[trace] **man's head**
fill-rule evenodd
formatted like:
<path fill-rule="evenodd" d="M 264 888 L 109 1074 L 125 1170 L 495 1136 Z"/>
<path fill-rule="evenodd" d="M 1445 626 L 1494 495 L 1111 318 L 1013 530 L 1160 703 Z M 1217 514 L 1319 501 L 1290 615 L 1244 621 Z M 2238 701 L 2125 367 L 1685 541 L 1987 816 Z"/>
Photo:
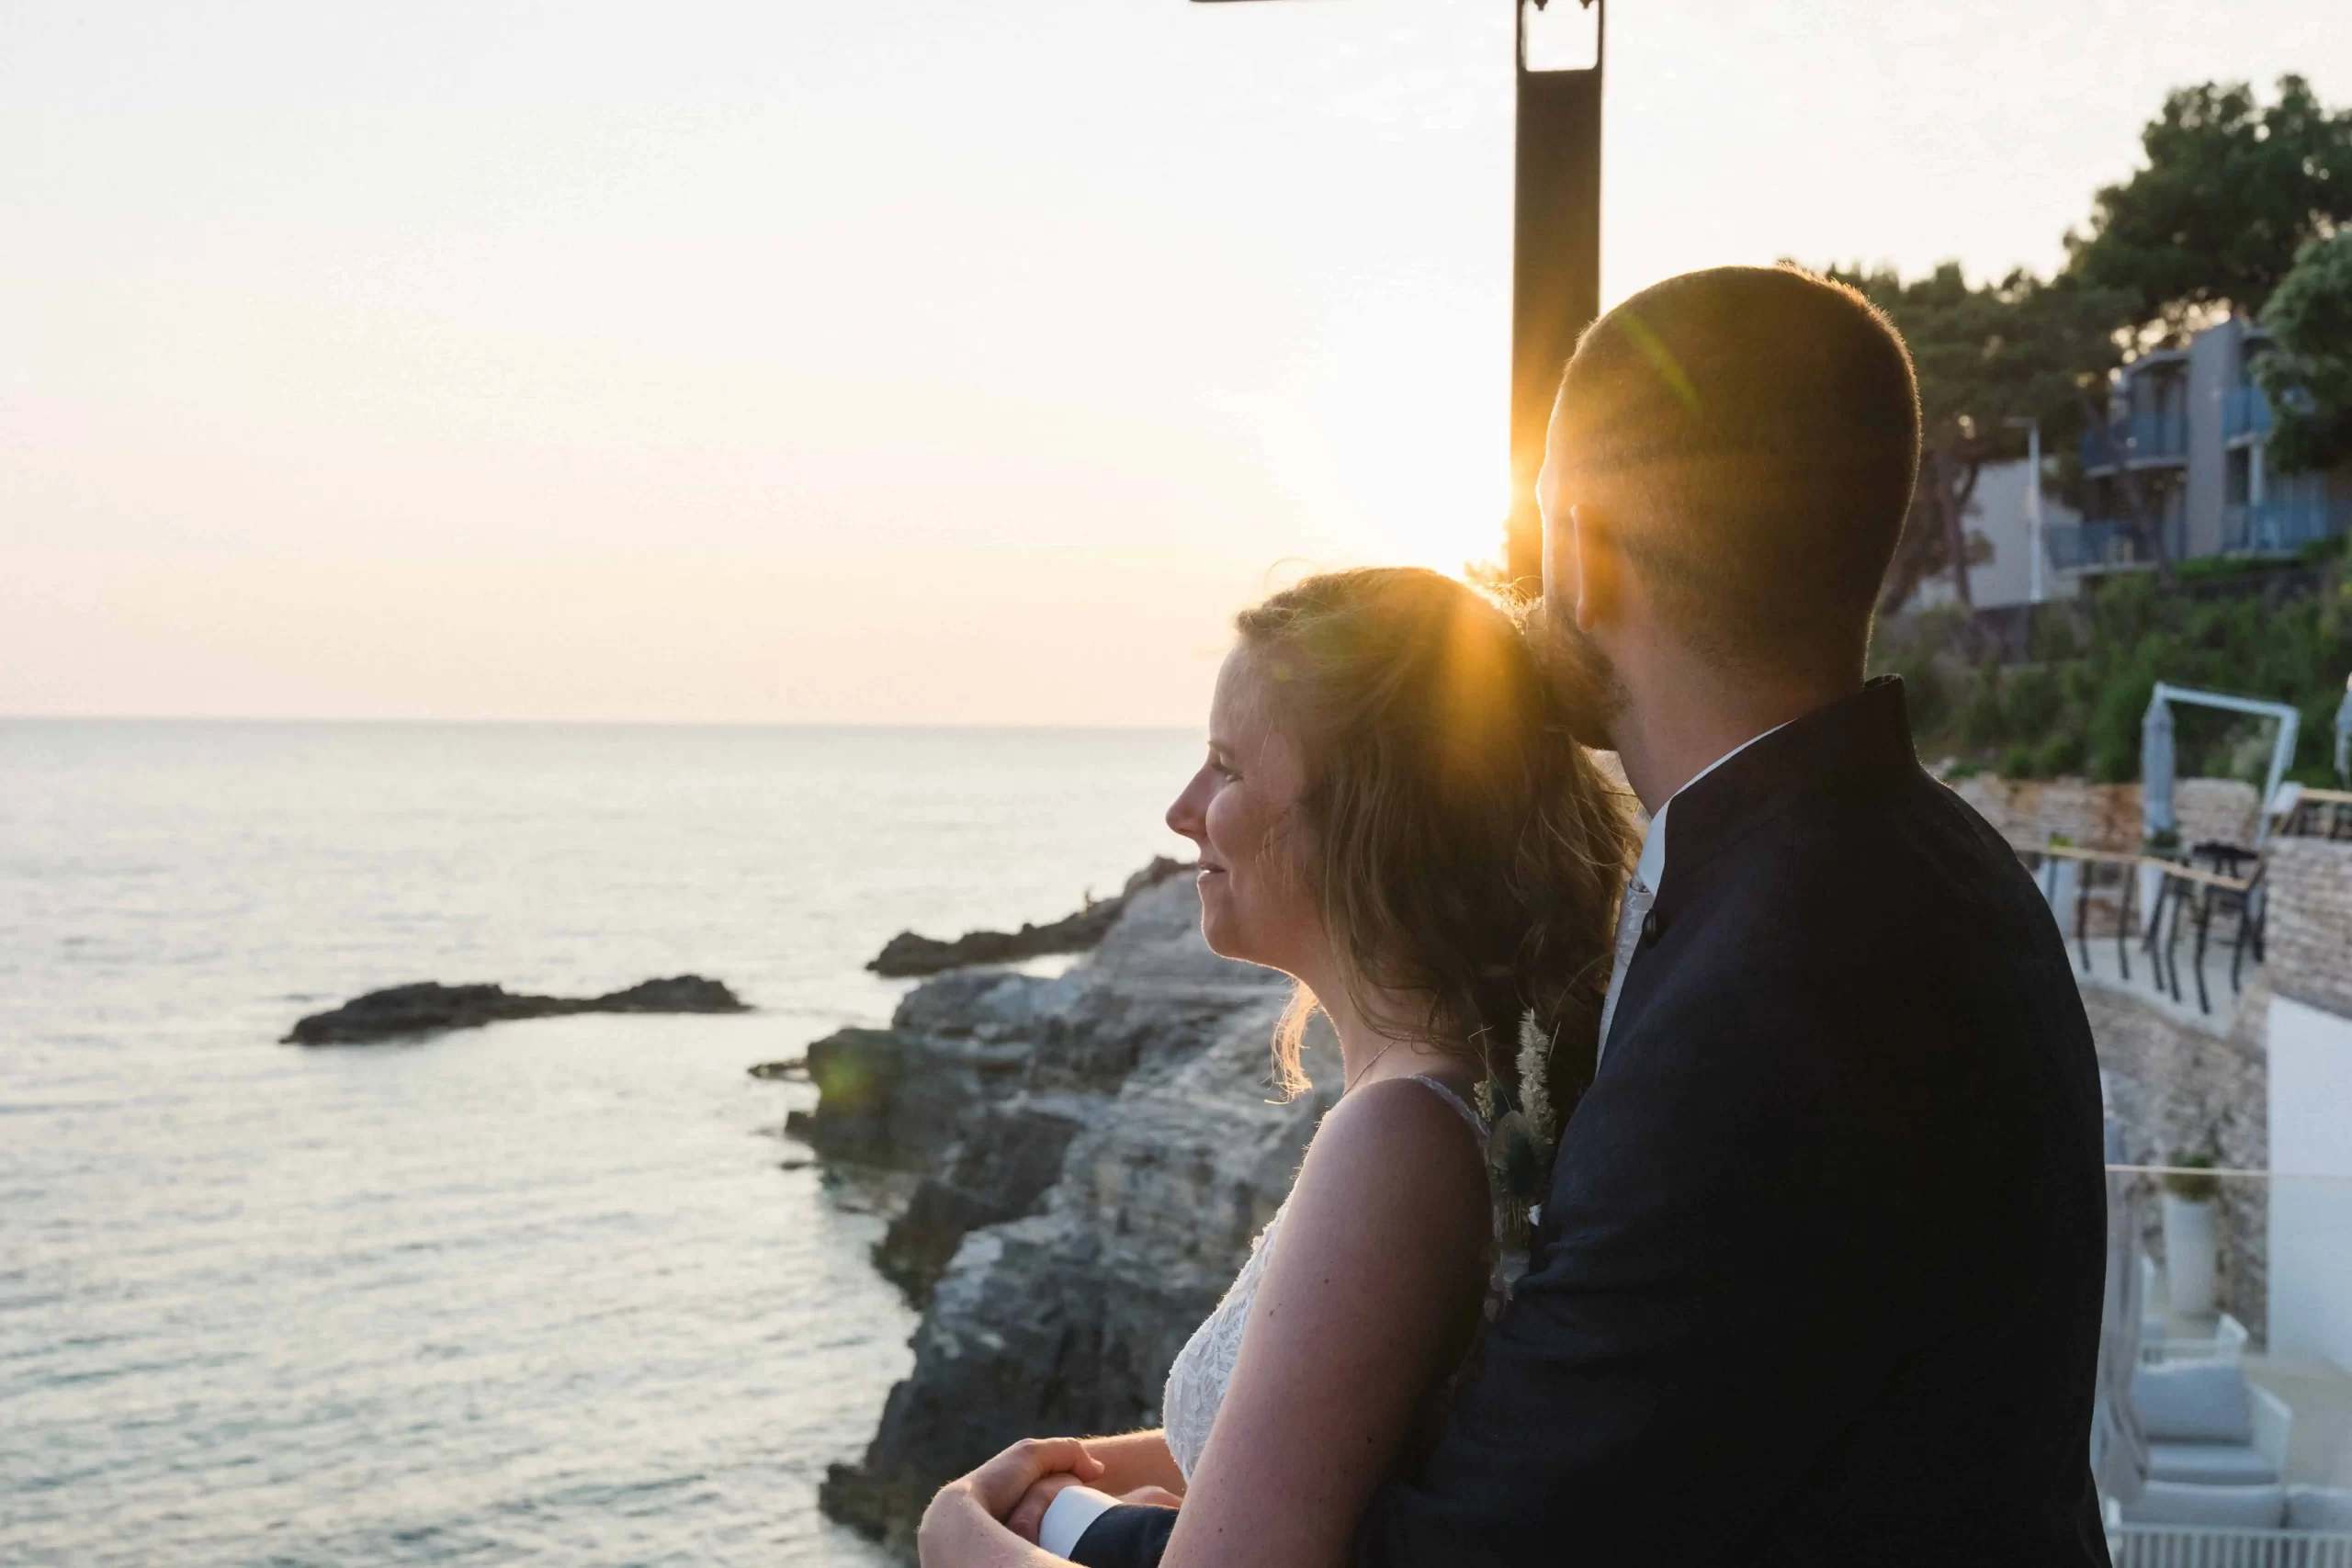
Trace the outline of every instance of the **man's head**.
<path fill-rule="evenodd" d="M 1566 371 L 1553 414 L 1539 494 L 1544 519 L 1545 603 L 1569 678 L 1592 682 L 1594 698 L 1611 682 L 1610 667 L 1644 646 L 1674 647 L 1730 683 L 1830 690 L 1860 682 L 1876 596 L 1908 507 L 1918 463 L 1919 415 L 1916 380 L 1906 349 L 1890 323 L 1854 290 L 1792 268 L 1724 267 L 1674 276 L 1623 301 L 1588 329 Z"/>

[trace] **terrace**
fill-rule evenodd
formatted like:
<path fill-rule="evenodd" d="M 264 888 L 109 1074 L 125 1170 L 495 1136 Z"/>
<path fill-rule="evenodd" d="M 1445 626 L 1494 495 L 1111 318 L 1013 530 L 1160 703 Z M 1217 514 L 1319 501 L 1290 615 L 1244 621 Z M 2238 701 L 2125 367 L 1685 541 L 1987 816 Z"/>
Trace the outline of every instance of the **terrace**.
<path fill-rule="evenodd" d="M 2109 1116 L 2111 1247 L 2098 1463 L 2111 1553 L 2120 1568 L 2352 1568 L 2352 1129 L 2340 1109 L 2352 1096 L 2352 792 L 2285 788 L 2265 803 L 2251 786 L 2222 780 L 2181 780 L 2174 796 L 2183 856 L 2143 853 L 2139 786 L 1967 780 L 1959 784 L 2036 870 L 2069 944 L 2098 1044 Z"/>

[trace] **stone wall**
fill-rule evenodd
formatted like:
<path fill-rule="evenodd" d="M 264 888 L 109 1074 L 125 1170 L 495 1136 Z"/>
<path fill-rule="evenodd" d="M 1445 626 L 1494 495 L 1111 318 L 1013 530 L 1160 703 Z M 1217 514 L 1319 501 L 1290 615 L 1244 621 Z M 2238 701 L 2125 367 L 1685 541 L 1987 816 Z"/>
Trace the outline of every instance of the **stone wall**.
<path fill-rule="evenodd" d="M 2128 1163 L 2164 1166 L 2193 1153 L 2210 1155 L 2222 1168 L 2261 1169 L 2268 1167 L 2267 1023 L 2271 984 L 2264 969 L 2252 969 L 2230 1032 L 2219 1036 L 2174 1019 L 2132 993 L 2086 985 L 2082 993 L 2115 1114 L 2124 1128 Z M 2222 1184 L 2221 1305 L 2259 1336 L 2266 1323 L 2267 1287 L 2267 1194 L 2263 1181 L 2225 1180 Z M 2162 1241 L 2153 1203 L 2147 1243 L 2161 1260 Z"/>
<path fill-rule="evenodd" d="M 2272 993 L 2352 1018 L 2352 842 L 2283 837 L 2268 846 L 2266 965 L 2252 969 L 2229 1032 L 2219 1036 L 2171 1017 L 2132 993 L 2106 987 L 2086 987 L 2083 995 L 2117 1114 L 2124 1127 L 2132 1162 L 2166 1165 L 2188 1154 L 2211 1154 L 2224 1168 L 2269 1168 L 2268 1021 Z M 2222 1182 L 2222 1305 L 2260 1336 L 2266 1327 L 2268 1291 L 2268 1190 L 2264 1181 Z M 2027 799 L 2026 805 L 2064 811 L 2070 797 L 2064 794 Z M 2161 1237 L 2152 1224 L 2149 1245 L 2161 1257 Z M 2183 810 L 2184 838 L 2196 831 Z"/>
<path fill-rule="evenodd" d="M 2352 842 L 2283 837 L 2269 847 L 2265 948 L 2272 983 L 2280 994 L 2338 1015 L 2352 1016 Z"/>
<path fill-rule="evenodd" d="M 2012 780 L 1982 773 L 1958 781 L 1951 786 L 2016 848 L 2039 851 L 2057 833 L 2078 846 L 2135 852 L 2143 840 L 2143 795 L 2139 784 L 2098 784 L 2082 779 Z M 2254 785 L 2236 780 L 2193 778 L 2176 782 L 2175 810 L 2184 845 L 2211 840 L 2251 845 L 2256 829 L 2259 793 Z"/>

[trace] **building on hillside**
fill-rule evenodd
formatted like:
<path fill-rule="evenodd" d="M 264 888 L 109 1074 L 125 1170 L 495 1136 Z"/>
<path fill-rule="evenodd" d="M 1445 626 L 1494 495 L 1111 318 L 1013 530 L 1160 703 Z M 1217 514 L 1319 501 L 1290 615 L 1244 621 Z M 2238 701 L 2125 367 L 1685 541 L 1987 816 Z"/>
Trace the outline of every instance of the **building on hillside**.
<path fill-rule="evenodd" d="M 2109 428 L 2085 432 L 2081 446 L 2086 514 L 2078 523 L 2048 530 L 2051 564 L 2061 570 L 2094 574 L 2154 568 L 2158 549 L 2131 502 L 2129 485 L 2136 481 L 2143 506 L 2162 528 L 2162 543 L 2176 562 L 2226 556 L 2290 555 L 2312 541 L 2352 529 L 2352 463 L 2327 473 L 2279 474 L 2266 461 L 2271 408 L 2249 372 L 2271 342 L 2256 323 L 2236 316 L 2197 333 L 2186 347 L 2147 353 L 2122 368 L 2111 381 Z"/>

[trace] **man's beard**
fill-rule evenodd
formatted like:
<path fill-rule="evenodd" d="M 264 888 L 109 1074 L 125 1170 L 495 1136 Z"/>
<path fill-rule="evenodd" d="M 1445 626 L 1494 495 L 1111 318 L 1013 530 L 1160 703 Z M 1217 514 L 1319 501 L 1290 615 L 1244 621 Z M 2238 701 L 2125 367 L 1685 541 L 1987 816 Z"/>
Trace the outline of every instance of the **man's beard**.
<path fill-rule="evenodd" d="M 1615 750 L 1612 728 L 1629 697 L 1617 668 L 1571 617 L 1552 615 L 1549 604 L 1538 606 L 1529 622 L 1530 643 L 1539 667 L 1551 687 L 1572 736 L 1582 745 L 1598 750 Z"/>

